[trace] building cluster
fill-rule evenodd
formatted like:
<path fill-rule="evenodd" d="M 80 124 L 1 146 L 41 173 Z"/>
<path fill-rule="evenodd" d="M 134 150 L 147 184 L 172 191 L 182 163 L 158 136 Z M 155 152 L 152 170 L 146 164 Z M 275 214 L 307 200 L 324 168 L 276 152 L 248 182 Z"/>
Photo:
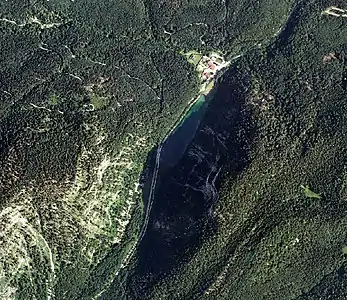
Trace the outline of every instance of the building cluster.
<path fill-rule="evenodd" d="M 201 74 L 202 81 L 206 81 L 212 79 L 217 75 L 218 71 L 224 68 L 225 64 L 224 59 L 217 54 L 214 53 L 209 56 L 202 56 L 202 57 L 197 67 L 197 70 L 202 73 Z"/>

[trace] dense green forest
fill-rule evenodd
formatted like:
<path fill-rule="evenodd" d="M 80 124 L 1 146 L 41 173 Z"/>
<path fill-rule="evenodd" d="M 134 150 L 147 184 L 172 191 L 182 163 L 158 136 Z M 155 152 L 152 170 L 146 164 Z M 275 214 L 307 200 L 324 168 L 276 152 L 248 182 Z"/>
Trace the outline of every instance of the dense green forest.
<path fill-rule="evenodd" d="M 347 116 L 346 82 L 347 18 L 321 14 L 329 5 L 347 9 L 345 1 L 245 0 L 119 0 L 50 0 L 13 0 L 0 2 L 0 299 L 297 299 L 343 299 L 347 297 L 345 271 L 347 172 L 346 144 Z M 188 239 L 167 269 L 156 272 L 146 268 L 146 240 L 133 252 L 144 217 L 143 177 L 148 176 L 155 148 L 198 92 L 200 82 L 194 67 L 180 54 L 182 50 L 203 52 L 220 51 L 228 59 L 241 56 L 220 79 L 213 98 L 191 148 L 172 172 L 181 178 L 190 167 L 188 157 L 195 145 L 212 153 L 204 135 L 208 126 L 218 137 L 225 135 L 221 155 L 224 159 L 218 185 L 219 199 L 195 217 L 194 243 Z M 169 197 L 166 193 L 170 176 L 158 189 L 158 201 Z M 171 197 L 178 200 L 186 196 L 176 189 Z M 202 201 L 202 194 L 192 194 L 190 201 Z"/>
<path fill-rule="evenodd" d="M 141 299 L 346 299 L 346 228 L 346 152 L 347 148 L 346 63 L 347 19 L 320 14 L 329 5 L 329 1 L 301 3 L 293 10 L 283 31 L 265 47 L 251 51 L 236 62 L 230 71 L 225 74 L 215 97 L 201 126 L 201 133 L 208 127 L 213 129 L 215 134 L 222 132 L 221 123 L 228 107 L 228 101 L 234 101 L 234 108 L 230 109 L 225 128 L 232 133 L 226 141 L 227 151 L 224 172 L 219 184 L 219 200 L 212 205 L 214 212 L 212 217 L 199 216 L 198 222 L 204 223 L 198 246 L 187 246 L 175 266 L 165 273 L 145 272 L 140 252 L 132 270 L 116 280 L 103 299 Z M 172 177 L 174 181 L 184 178 L 186 159 L 182 159 L 181 165 Z M 198 134 L 191 148 L 201 147 L 206 151 L 208 142 Z M 174 192 L 171 197 L 175 202 L 186 197 L 187 193 Z M 202 201 L 202 194 L 188 199 L 197 203 Z M 242 118 L 233 123 L 235 109 Z M 172 186 L 164 181 L 163 191 Z M 166 251 L 163 236 L 162 251 Z M 161 235 L 153 229 L 152 235 Z M 157 198 L 166 201 L 161 194 Z M 153 228 L 156 221 L 153 215 Z"/>

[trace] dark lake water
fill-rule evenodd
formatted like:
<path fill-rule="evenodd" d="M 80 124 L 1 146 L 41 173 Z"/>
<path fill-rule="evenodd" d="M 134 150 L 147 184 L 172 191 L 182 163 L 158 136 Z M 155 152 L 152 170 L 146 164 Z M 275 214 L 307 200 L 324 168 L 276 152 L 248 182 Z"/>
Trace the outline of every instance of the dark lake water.
<path fill-rule="evenodd" d="M 182 121 L 176 128 L 174 132 L 169 136 L 163 145 L 160 164 L 161 164 L 161 171 L 172 167 L 178 163 L 182 156 L 193 139 L 201 121 L 206 111 L 208 104 L 207 97 L 201 95 L 195 104 L 191 108 L 187 113 L 185 117 Z"/>

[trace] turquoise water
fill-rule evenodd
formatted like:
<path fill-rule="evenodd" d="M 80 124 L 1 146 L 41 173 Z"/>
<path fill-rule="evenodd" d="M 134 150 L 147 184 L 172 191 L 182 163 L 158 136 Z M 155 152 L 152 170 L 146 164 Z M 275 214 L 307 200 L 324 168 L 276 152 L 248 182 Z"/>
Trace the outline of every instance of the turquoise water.
<path fill-rule="evenodd" d="M 202 119 L 205 114 L 208 103 L 205 96 L 201 95 L 194 105 L 190 109 L 182 121 L 178 124 L 176 128 L 173 132 L 166 140 L 163 146 L 161 154 L 161 168 L 165 169 L 174 166 L 180 159 L 184 153 L 187 147 L 193 139 L 199 126 Z"/>
<path fill-rule="evenodd" d="M 206 99 L 205 95 L 200 95 L 199 99 L 196 102 L 190 109 L 183 120 L 184 120 L 188 119 L 191 115 L 193 113 L 198 111 L 203 105 L 204 104 Z"/>

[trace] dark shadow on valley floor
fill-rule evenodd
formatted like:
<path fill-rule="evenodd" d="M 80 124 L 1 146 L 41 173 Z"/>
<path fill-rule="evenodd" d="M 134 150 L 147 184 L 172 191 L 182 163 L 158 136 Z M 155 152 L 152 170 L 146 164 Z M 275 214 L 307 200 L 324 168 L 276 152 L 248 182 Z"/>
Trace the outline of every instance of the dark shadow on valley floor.
<path fill-rule="evenodd" d="M 161 279 L 187 261 L 191 255 L 206 237 L 213 235 L 217 227 L 217 223 L 213 216 L 213 206 L 218 200 L 218 193 L 220 178 L 226 173 L 230 176 L 236 176 L 247 166 L 249 149 L 248 145 L 252 139 L 255 131 L 250 124 L 250 110 L 246 109 L 246 102 L 250 88 L 250 80 L 248 75 L 243 73 L 236 68 L 232 68 L 221 78 L 213 98 L 210 102 L 206 113 L 194 138 L 177 164 L 173 167 L 159 173 L 156 192 L 146 233 L 139 247 L 138 254 L 138 261 L 134 276 L 129 279 L 133 296 L 137 299 L 144 299 L 146 294 L 157 281 Z M 154 149 L 149 155 L 148 161 L 150 165 L 145 168 L 146 179 L 143 185 L 144 204 L 147 202 L 152 175 L 148 173 L 148 169 L 152 172 L 154 167 Z M 164 166 L 166 162 L 161 162 Z"/>

